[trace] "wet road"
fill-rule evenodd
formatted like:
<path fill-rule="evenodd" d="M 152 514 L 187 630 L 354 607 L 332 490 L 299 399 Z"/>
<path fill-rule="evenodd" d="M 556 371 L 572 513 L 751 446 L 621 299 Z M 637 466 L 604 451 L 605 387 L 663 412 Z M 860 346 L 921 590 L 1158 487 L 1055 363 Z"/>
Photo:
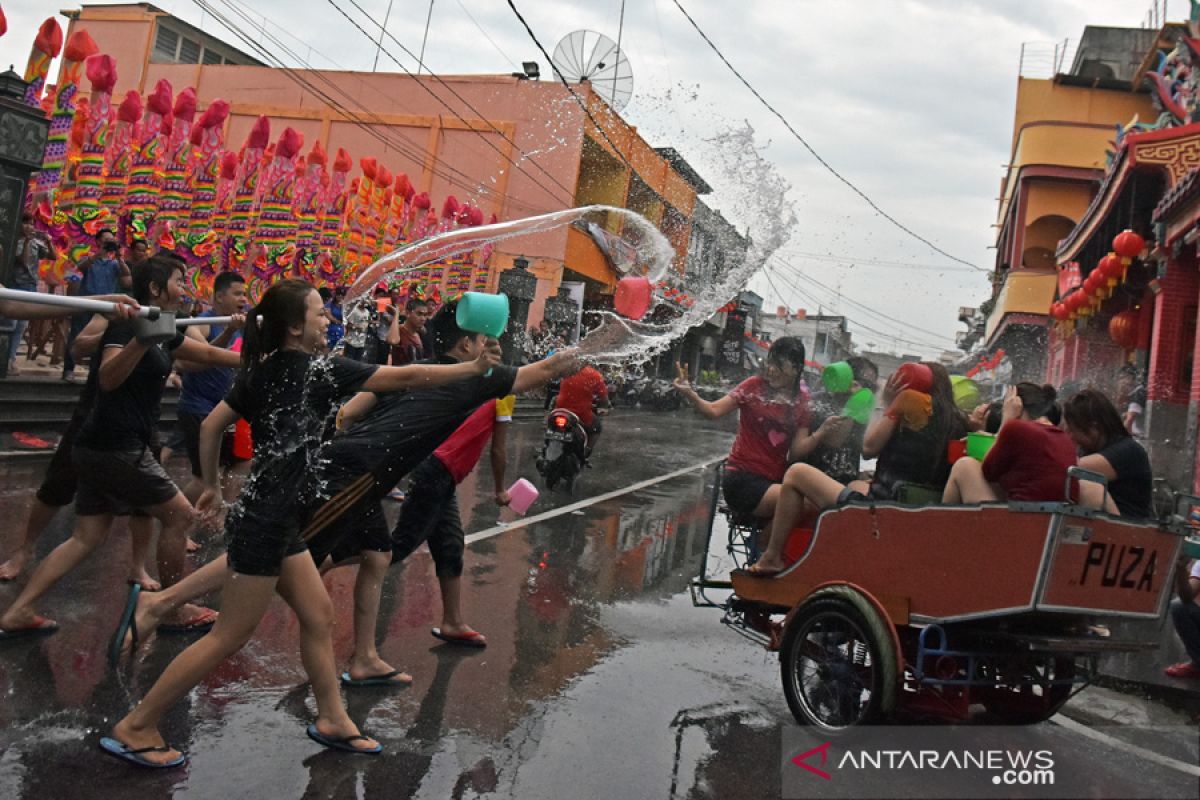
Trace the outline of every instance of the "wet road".
<path fill-rule="evenodd" d="M 781 732 L 793 726 L 778 684 L 777 660 L 718 624 L 718 611 L 691 608 L 686 584 L 706 560 L 716 567 L 720 555 L 705 553 L 713 470 L 701 469 L 528 525 L 497 529 L 503 517 L 486 496 L 492 482 L 485 463 L 462 487 L 467 533 L 495 533 L 469 547 L 464 589 L 467 620 L 490 638 L 486 651 L 466 651 L 437 643 L 427 631 L 441 616 L 431 561 L 423 549 L 393 571 L 381 611 L 382 657 L 415 675 L 412 688 L 345 690 L 351 715 L 387 747 L 382 757 L 354 757 L 324 751 L 303 735 L 314 712 L 296 652 L 297 625 L 281 602 L 268 615 L 253 642 L 206 680 L 168 717 L 164 734 L 192 758 L 187 768 L 166 773 L 139 772 L 103 754 L 95 743 L 187 642 L 160 638 L 140 662 L 110 671 L 103 650 L 120 611 L 128 536 L 115 534 L 104 552 L 47 597 L 43 608 L 64 626 L 56 636 L 0 649 L 0 798 L 295 797 L 321 798 L 494 797 L 528 798 L 779 797 Z M 574 496 L 545 494 L 529 514 L 540 514 L 722 456 L 732 439 L 728 430 L 684 414 L 616 413 Z M 1056 725 L 1042 725 L 1037 733 L 1063 753 L 1062 767 L 1093 774 L 1098 786 L 1170 791 L 1137 756 Z M 0 465 L 0 516 L 23 523 L 25 501 L 40 476 L 39 465 Z M 341 659 L 350 652 L 353 570 L 341 568 L 325 578 L 338 613 L 334 644 Z M 532 474 L 536 423 L 517 423 L 511 447 L 510 479 Z M 70 518 L 64 513 L 43 543 L 44 551 L 65 537 Z M 7 552 L 19 529 L 9 524 L 0 537 Z M 867 795 L 842 783 L 840 796 Z M 8 602 L 15 589 L 4 587 L 0 602 Z"/>

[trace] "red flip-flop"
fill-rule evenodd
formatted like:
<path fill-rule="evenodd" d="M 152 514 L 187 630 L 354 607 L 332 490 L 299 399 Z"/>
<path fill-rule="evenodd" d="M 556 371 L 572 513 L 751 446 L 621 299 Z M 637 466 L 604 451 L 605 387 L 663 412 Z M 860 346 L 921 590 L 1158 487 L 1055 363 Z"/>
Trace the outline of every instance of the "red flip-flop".
<path fill-rule="evenodd" d="M 431 633 L 434 637 L 450 644 L 474 648 L 485 648 L 487 645 L 486 637 L 476 631 L 472 631 L 467 634 L 449 634 L 444 632 L 439 628 L 432 628 Z"/>
<path fill-rule="evenodd" d="M 32 625 L 19 628 L 0 629 L 0 641 L 12 640 L 42 635 L 47 635 L 55 633 L 59 627 L 57 623 L 39 615 L 35 615 Z"/>
<path fill-rule="evenodd" d="M 209 631 L 214 625 L 218 617 L 218 612 L 212 609 L 207 608 L 183 623 L 163 623 L 157 626 L 157 630 L 162 633 L 201 633 Z"/>

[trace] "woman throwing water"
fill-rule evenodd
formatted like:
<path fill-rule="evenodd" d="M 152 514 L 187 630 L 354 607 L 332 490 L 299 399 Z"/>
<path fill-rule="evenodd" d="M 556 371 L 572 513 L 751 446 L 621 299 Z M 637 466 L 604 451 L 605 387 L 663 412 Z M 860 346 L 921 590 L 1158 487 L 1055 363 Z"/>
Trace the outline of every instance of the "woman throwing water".
<path fill-rule="evenodd" d="M 717 419 L 736 411 L 740 413 L 737 434 L 722 477 L 722 487 L 726 503 L 736 513 L 766 519 L 774 515 L 781 484 L 792 454 L 810 435 L 810 396 L 801 378 L 805 360 L 805 347 L 798 337 L 783 337 L 773 343 L 768 353 L 762 374 L 748 378 L 723 397 L 715 401 L 707 401 L 700 397 L 687 381 L 683 368 L 674 383 L 678 391 L 706 418 Z M 832 435 L 845 418 L 838 418 L 812 435 L 823 437 Z"/>
<path fill-rule="evenodd" d="M 315 453 L 342 397 L 360 390 L 382 392 L 438 385 L 482 374 L 499 363 L 499 347 L 490 347 L 474 361 L 450 365 L 377 367 L 342 358 L 316 358 L 324 348 L 328 321 L 318 292 L 303 280 L 286 280 L 272 286 L 246 318 L 241 370 L 230 394 L 204 421 L 201 432 L 201 465 L 206 488 L 197 506 L 218 523 L 224 516 L 219 477 L 219 449 L 223 431 L 241 417 L 249 421 L 256 447 L 253 469 L 225 527 L 228 559 L 221 615 L 212 631 L 178 655 L 136 708 L 120 721 L 100 745 L 112 754 L 144 767 L 169 767 L 183 764 L 187 757 L 166 745 L 157 729 L 164 713 L 249 640 L 277 592 L 299 618 L 301 656 L 317 702 L 318 718 L 307 730 L 309 737 L 328 747 L 359 753 L 379 754 L 382 745 L 362 734 L 346 712 L 339 693 L 331 635 L 333 613 L 330 599 L 301 535 L 300 494 L 314 490 L 310 481 Z"/>

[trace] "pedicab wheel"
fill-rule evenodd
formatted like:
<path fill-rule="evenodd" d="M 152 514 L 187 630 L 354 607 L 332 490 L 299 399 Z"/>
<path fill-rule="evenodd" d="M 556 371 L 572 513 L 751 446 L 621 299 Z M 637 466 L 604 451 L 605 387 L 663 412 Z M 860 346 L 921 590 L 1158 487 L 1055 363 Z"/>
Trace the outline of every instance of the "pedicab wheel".
<path fill-rule="evenodd" d="M 857 725 L 886 718 L 894 711 L 898 678 L 897 657 L 889 630 L 890 622 L 858 591 L 846 586 L 835 586 L 819 590 L 802 602 L 787 626 L 780 651 L 782 683 L 789 708 L 797 721 L 832 735 Z"/>
<path fill-rule="evenodd" d="M 982 695 L 981 700 L 988 713 L 1002 724 L 1017 725 L 1029 725 L 1045 721 L 1055 716 L 1070 697 L 1074 689 L 1074 683 L 1059 683 L 1043 686 L 1023 682 L 1018 688 L 998 687 L 987 689 Z M 1053 675 L 1045 677 L 1061 680 L 1073 678 L 1075 674 L 1075 662 L 1072 657 L 1054 658 L 1053 665 Z"/>

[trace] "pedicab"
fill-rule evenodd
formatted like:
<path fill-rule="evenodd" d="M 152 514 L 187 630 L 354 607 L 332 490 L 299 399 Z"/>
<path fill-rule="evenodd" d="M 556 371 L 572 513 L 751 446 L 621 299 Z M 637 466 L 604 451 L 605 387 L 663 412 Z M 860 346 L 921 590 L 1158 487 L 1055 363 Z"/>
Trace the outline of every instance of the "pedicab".
<path fill-rule="evenodd" d="M 1178 514 L 1169 521 L 1131 521 L 1080 506 L 1070 500 L 1073 481 L 1105 479 L 1076 467 L 1068 474 L 1063 502 L 956 506 L 899 502 L 863 502 L 821 512 L 811 527 L 794 529 L 785 552 L 786 569 L 774 577 L 759 577 L 743 569 L 758 557 L 761 523 L 729 513 L 714 490 L 711 521 L 723 514 L 729 524 L 727 550 L 736 565 L 728 580 L 703 572 L 692 583 L 693 603 L 724 610 L 723 622 L 739 633 L 779 653 L 783 692 L 797 721 L 831 734 L 859 725 L 904 717 L 965 721 L 979 704 L 1000 724 L 1026 724 L 1045 720 L 1092 680 L 1101 654 L 1155 649 L 1172 590 L 1174 566 L 1187 530 Z M 733 590 L 725 600 L 713 601 L 710 591 Z M 1115 637 L 1106 626 L 1115 623 L 1121 635 Z"/>

